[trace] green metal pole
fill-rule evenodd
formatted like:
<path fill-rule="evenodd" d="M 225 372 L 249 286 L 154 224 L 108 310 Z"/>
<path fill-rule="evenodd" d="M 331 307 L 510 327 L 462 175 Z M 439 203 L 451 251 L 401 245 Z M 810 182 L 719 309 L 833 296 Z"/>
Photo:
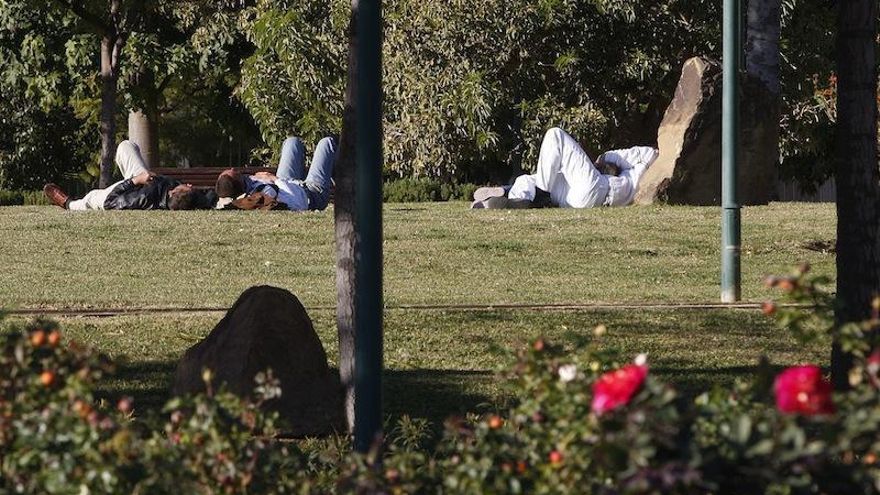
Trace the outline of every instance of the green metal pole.
<path fill-rule="evenodd" d="M 357 451 L 366 452 L 382 432 L 382 404 L 381 389 L 383 366 L 382 217 L 382 83 L 381 79 L 382 17 L 380 0 L 359 0 L 357 25 L 357 57 L 358 75 L 356 99 L 356 124 L 355 225 L 360 251 L 356 254 L 355 347 L 355 371 L 354 446 Z"/>
<path fill-rule="evenodd" d="M 741 33 L 742 19 L 741 0 L 724 0 L 723 9 L 723 81 L 722 104 L 722 246 L 721 301 L 727 303 L 739 301 L 741 297 L 741 272 L 740 261 L 741 227 L 740 207 L 738 199 L 737 170 L 739 159 L 739 79 L 741 63 L 742 45 Z"/>

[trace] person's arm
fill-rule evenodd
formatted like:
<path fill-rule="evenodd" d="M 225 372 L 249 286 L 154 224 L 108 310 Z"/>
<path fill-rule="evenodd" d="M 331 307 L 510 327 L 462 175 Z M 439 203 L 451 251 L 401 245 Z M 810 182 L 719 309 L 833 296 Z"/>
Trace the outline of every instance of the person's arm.
<path fill-rule="evenodd" d="M 638 146 L 630 148 L 613 150 L 608 151 L 602 154 L 597 161 L 604 161 L 612 163 L 617 166 L 622 170 L 630 169 L 641 165 L 647 168 L 656 159 L 658 152 L 656 149 L 648 146 Z"/>
<path fill-rule="evenodd" d="M 612 163 L 619 167 L 621 171 L 620 176 L 625 177 L 631 181 L 635 188 L 644 173 L 658 157 L 659 153 L 657 149 L 647 146 L 638 146 L 633 148 L 613 150 L 605 153 L 599 158 Z"/>
<path fill-rule="evenodd" d="M 253 173 L 253 177 L 266 181 L 270 181 L 273 182 L 277 180 L 277 176 L 273 173 L 264 171 L 261 171 L 254 174 Z"/>

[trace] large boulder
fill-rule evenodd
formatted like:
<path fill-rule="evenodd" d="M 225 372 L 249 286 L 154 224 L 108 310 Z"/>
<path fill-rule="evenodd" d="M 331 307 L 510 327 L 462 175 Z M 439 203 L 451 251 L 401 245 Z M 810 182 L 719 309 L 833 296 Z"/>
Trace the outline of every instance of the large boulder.
<path fill-rule="evenodd" d="M 722 67 L 718 62 L 704 57 L 694 57 L 685 62 L 673 100 L 667 109 L 658 131 L 659 156 L 642 178 L 634 201 L 639 204 L 649 204 L 657 201 L 675 204 L 704 205 L 719 205 L 721 200 Z M 740 119 L 741 132 L 738 195 L 742 205 L 767 204 L 775 188 L 778 133 L 778 98 L 772 94 L 759 79 L 745 75 L 741 80 Z"/>
<path fill-rule="evenodd" d="M 268 403 L 267 407 L 277 410 L 288 423 L 289 433 L 294 436 L 316 435 L 330 432 L 342 425 L 341 388 L 338 377 L 329 369 L 325 351 L 302 304 L 294 295 L 283 289 L 267 286 L 258 286 L 247 289 L 207 337 L 187 350 L 176 370 L 172 391 L 176 395 L 201 392 L 205 389 L 202 377 L 203 369 L 211 369 L 213 378 L 213 388 L 225 383 L 228 390 L 246 398 L 253 392 L 255 374 L 269 369 L 280 382 L 282 392 L 281 397 Z"/>

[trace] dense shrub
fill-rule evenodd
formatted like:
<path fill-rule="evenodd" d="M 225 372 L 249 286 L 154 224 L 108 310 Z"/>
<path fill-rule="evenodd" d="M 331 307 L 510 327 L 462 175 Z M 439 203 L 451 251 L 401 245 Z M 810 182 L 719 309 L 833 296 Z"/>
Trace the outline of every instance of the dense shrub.
<path fill-rule="evenodd" d="M 504 412 L 448 419 L 441 439 L 431 438 L 426 422 L 405 418 L 367 455 L 343 455 L 347 443 L 339 437 L 318 448 L 314 441 L 287 443 L 274 440 L 276 415 L 262 413 L 259 402 L 278 395 L 278 387 L 269 374 L 259 377 L 255 404 L 222 392 L 170 400 L 160 418 L 144 419 L 133 416 L 131 399 L 123 398 L 112 408 L 92 393 L 96 381 L 113 369 L 109 360 L 72 343 L 63 343 L 55 325 L 42 321 L 0 337 L 0 492 L 7 493 L 481 493 L 713 494 L 880 493 L 880 351 L 876 350 L 880 317 L 879 300 L 869 321 L 834 328 L 824 279 L 809 278 L 804 266 L 794 276 L 768 279 L 768 284 L 786 292 L 794 300 L 818 305 L 817 310 L 764 305 L 764 311 L 805 341 L 831 331 L 858 363 L 850 375 L 852 390 L 835 394 L 819 368 L 811 365 L 794 366 L 776 374 L 764 365 L 753 382 L 715 388 L 691 400 L 654 376 L 644 355 L 629 363 L 617 363 L 601 343 L 605 327 L 596 327 L 583 360 L 571 361 L 561 349 L 540 338 L 517 352 L 507 379 L 518 402 Z"/>
<path fill-rule="evenodd" d="M 653 143 L 664 111 L 670 101 L 684 61 L 693 55 L 720 55 L 720 3 L 716 1 L 524 0 L 470 0 L 451 2 L 396 0 L 383 3 L 385 27 L 383 48 L 386 170 L 399 176 L 426 176 L 477 182 L 508 177 L 513 170 L 534 168 L 541 136 L 548 127 L 561 126 L 573 132 L 593 154 L 609 148 Z M 347 57 L 345 34 L 350 6 L 348 0 L 318 1 L 265 0 L 247 12 L 244 30 L 257 49 L 244 63 L 238 95 L 253 116 L 271 150 L 277 150 L 288 133 L 304 135 L 313 142 L 327 132 L 339 132 Z M 783 94 L 780 146 L 784 177 L 795 177 L 807 184 L 819 183 L 830 173 L 833 113 L 821 99 L 833 70 L 834 5 L 830 2 L 782 1 L 781 81 Z"/>
<path fill-rule="evenodd" d="M 72 342 L 64 342 L 56 325 L 39 320 L 24 330 L 14 329 L 0 338 L 0 493 L 289 493 L 308 488 L 311 484 L 302 465 L 307 459 L 294 444 L 275 442 L 276 415 L 262 413 L 261 402 L 277 396 L 280 389 L 270 375 L 259 375 L 255 402 L 248 402 L 222 391 L 173 399 L 166 404 L 161 417 L 134 418 L 132 400 L 124 397 L 114 406 L 96 398 L 93 391 L 97 381 L 114 369 L 109 359 Z"/>
<path fill-rule="evenodd" d="M 46 205 L 51 204 L 42 191 L 16 190 L 0 189 L 0 206 L 27 205 Z"/>
<path fill-rule="evenodd" d="M 820 303 L 819 313 L 799 308 L 783 310 L 768 302 L 764 312 L 777 315 L 781 323 L 806 340 L 827 331 L 835 332 L 859 363 L 851 375 L 852 391 L 833 394 L 820 369 L 809 365 L 791 367 L 774 376 L 771 368 L 764 365 L 753 383 L 739 383 L 732 388 L 716 388 L 690 401 L 653 376 L 642 356 L 629 365 L 615 364 L 600 352 L 599 341 L 605 327 L 597 328 L 591 353 L 581 362 L 571 362 L 559 349 L 540 339 L 518 354 L 511 376 L 519 403 L 505 413 L 449 420 L 442 441 L 433 449 L 418 448 L 418 437 L 392 444 L 378 469 L 369 457 L 346 473 L 343 485 L 349 490 L 370 493 L 450 492 L 457 493 L 676 493 L 703 494 L 880 493 L 880 374 L 880 351 L 868 354 L 876 345 L 876 332 L 880 325 L 880 302 L 870 321 L 835 329 L 828 317 L 830 296 L 821 287 L 822 279 L 808 279 L 803 268 L 796 275 L 768 280 L 798 301 Z"/>
<path fill-rule="evenodd" d="M 397 0 L 384 3 L 385 32 L 383 53 L 386 169 L 399 176 L 424 176 L 473 181 L 496 175 L 507 177 L 520 161 L 528 168 L 534 166 L 541 137 L 549 126 L 563 126 L 582 139 L 593 152 L 615 145 L 653 142 L 655 128 L 676 82 L 681 64 L 687 56 L 714 51 L 709 41 L 717 37 L 717 2 L 661 2 L 494 0 L 443 2 Z M 315 142 L 323 132 L 339 130 L 347 58 L 345 34 L 351 2 L 268 0 L 250 10 L 244 28 L 257 50 L 244 64 L 239 95 L 261 129 L 270 148 L 277 150 L 284 137 L 293 132 Z"/>
<path fill-rule="evenodd" d="M 424 178 L 406 178 L 385 182 L 383 189 L 384 202 L 425 202 L 459 200 L 469 200 L 478 186 L 469 183 L 461 184 L 454 182 L 445 182 L 435 179 L 422 177 Z"/>

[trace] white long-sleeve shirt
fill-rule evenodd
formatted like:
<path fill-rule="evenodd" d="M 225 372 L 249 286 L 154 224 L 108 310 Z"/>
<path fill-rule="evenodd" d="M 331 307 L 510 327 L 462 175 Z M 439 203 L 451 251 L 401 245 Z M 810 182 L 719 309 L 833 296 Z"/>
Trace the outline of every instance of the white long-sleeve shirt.
<path fill-rule="evenodd" d="M 603 154 L 600 158 L 617 165 L 621 170 L 619 176 L 608 176 L 609 190 L 604 205 L 609 206 L 625 206 L 631 204 L 635 197 L 640 180 L 645 172 L 658 157 L 660 153 L 655 148 L 644 146 L 638 146 L 625 149 L 612 150 Z"/>

